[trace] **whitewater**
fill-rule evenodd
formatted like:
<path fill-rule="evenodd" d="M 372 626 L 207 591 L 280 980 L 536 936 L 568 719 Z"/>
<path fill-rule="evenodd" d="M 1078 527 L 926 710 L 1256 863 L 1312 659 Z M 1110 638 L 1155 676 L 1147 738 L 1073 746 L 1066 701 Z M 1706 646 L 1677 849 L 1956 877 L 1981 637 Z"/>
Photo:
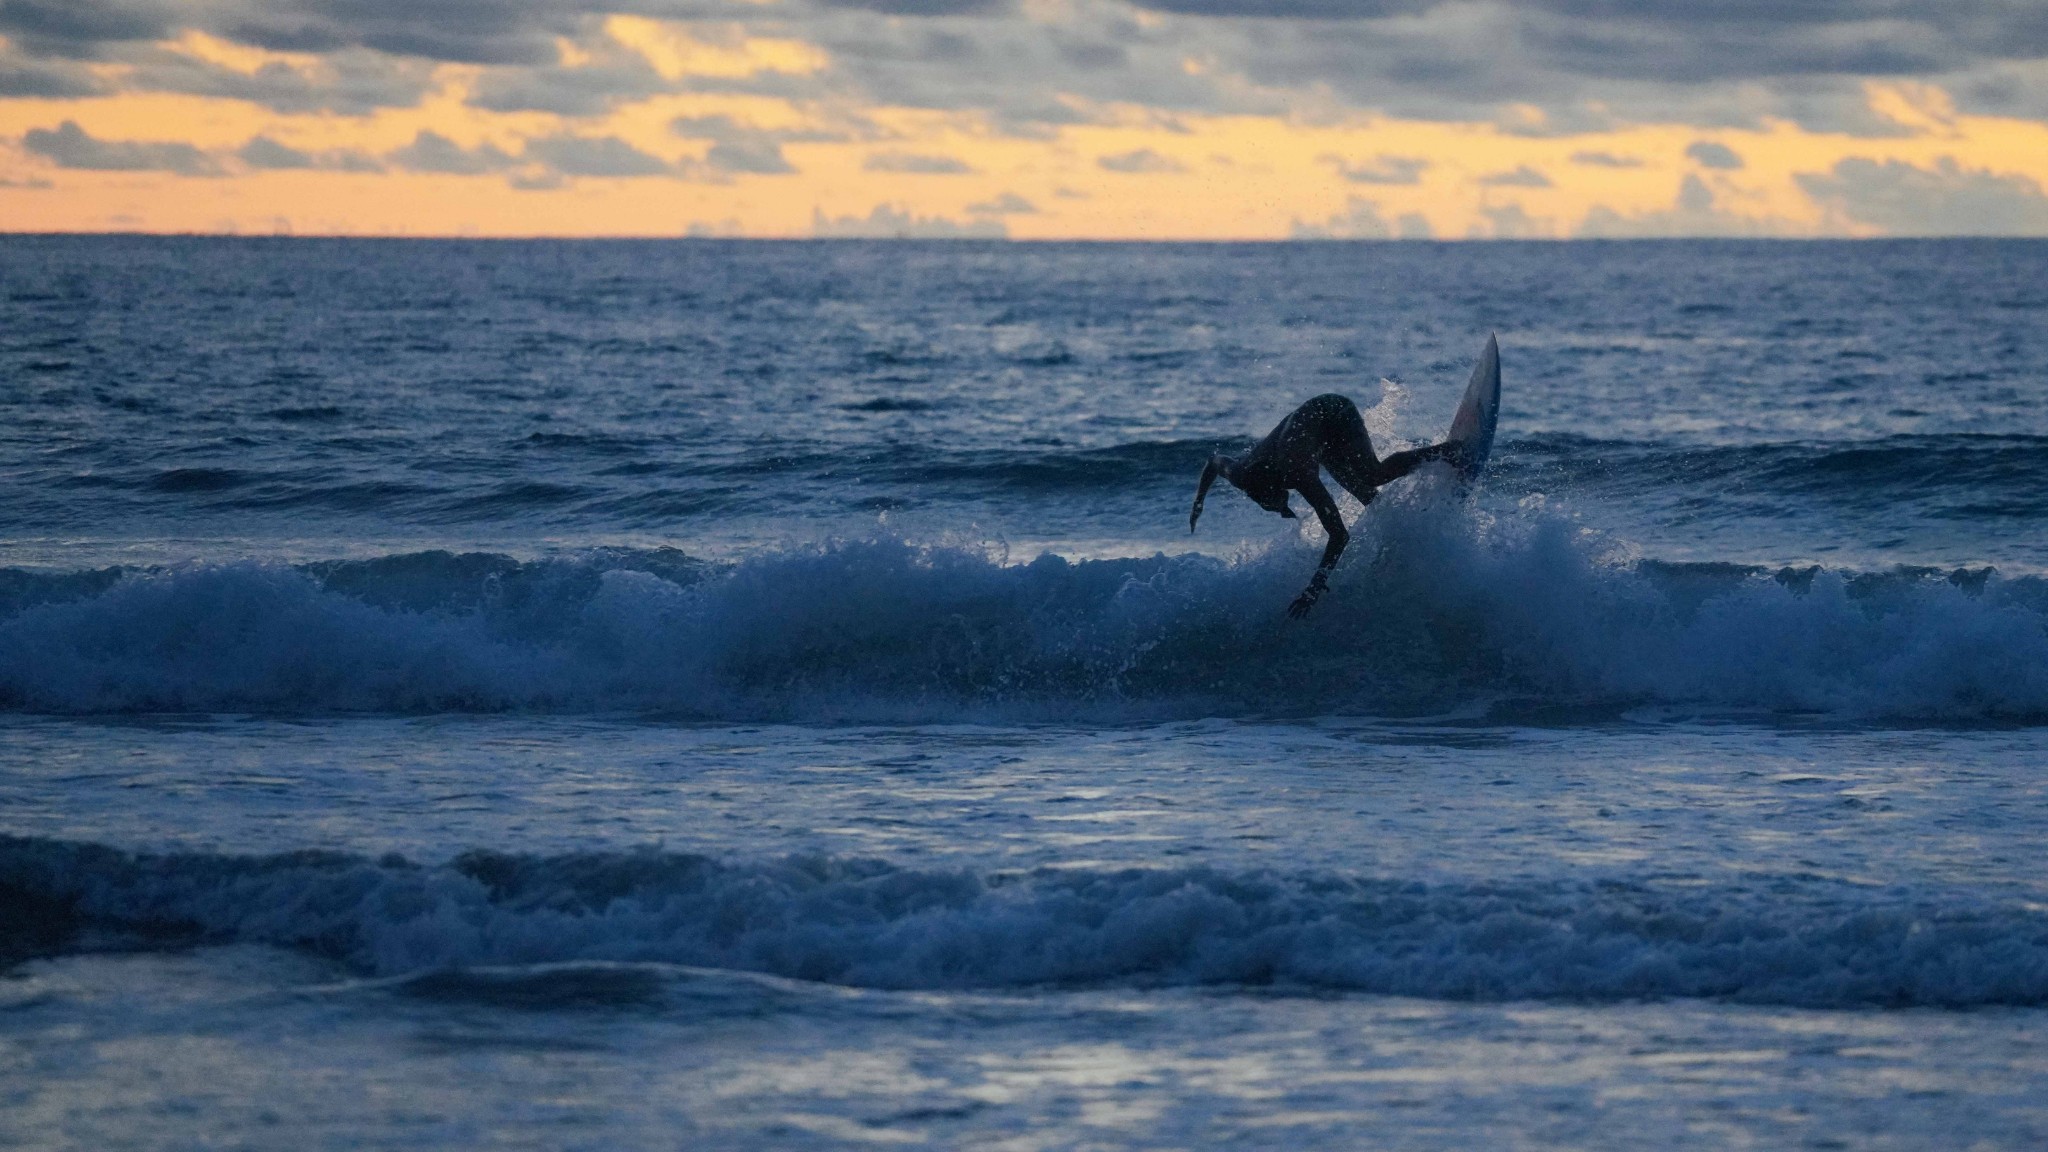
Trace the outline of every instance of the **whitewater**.
<path fill-rule="evenodd" d="M 0 1137 L 35 1147 L 1361 1147 L 2033 1147 L 2048 1138 L 2048 886 L 2042 724 L 2048 720 L 2048 245 L 2027 241 L 1173 245 L 391 241 L 0 237 L 0 787 Z M 1186 508 L 1207 453 L 1242 448 L 1309 394 L 1351 394 L 1383 452 L 1439 436 L 1486 332 L 1502 341 L 1503 413 L 1494 462 L 1476 494 L 1427 468 L 1363 509 L 1330 591 L 1305 623 L 1283 614 L 1322 550 L 1318 531 L 1219 490 L 1193 537 Z"/>

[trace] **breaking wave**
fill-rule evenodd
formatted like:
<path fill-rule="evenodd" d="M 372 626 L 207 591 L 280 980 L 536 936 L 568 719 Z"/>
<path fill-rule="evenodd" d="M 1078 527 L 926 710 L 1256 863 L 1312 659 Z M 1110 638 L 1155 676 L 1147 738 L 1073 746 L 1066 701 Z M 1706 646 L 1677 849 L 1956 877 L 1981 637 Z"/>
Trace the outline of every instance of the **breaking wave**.
<path fill-rule="evenodd" d="M 8 932 L 16 957 L 96 948 L 243 942 L 306 949 L 388 977 L 474 966 L 653 961 L 882 989 L 1255 985 L 1478 1000 L 1703 997 L 1800 1006 L 1959 1006 L 2048 1003 L 2048 913 L 1943 893 L 1920 895 L 1814 881 L 1668 887 L 1610 882 L 1422 883 L 1392 879 L 1201 868 L 1053 869 L 1025 872 L 908 869 L 873 860 L 809 856 L 745 863 L 653 851 L 532 856 L 473 851 L 440 866 L 331 853 L 134 855 L 90 844 L 0 837 L 0 924 L 35 923 L 38 933 Z"/>
<path fill-rule="evenodd" d="M 1281 613 L 1314 564 L 1306 543 L 1227 560 L 1197 554 L 1076 562 L 1048 554 L 1020 564 L 981 549 L 866 538 L 795 548 L 720 567 L 670 550 L 601 552 L 541 561 L 439 551 L 297 566 L 256 562 L 58 575 L 0 572 L 0 707 L 80 713 L 176 710 L 265 712 L 496 710 L 650 711 L 717 719 L 1091 719 L 1416 711 L 1503 700 L 1612 706 L 1655 703 L 1951 721 L 2048 719 L 2048 581 L 1978 570 L 1864 573 L 1619 560 L 1571 522 L 1539 512 L 1500 522 L 1438 505 L 1387 501 L 1357 535 L 1329 595 L 1305 624 Z"/>

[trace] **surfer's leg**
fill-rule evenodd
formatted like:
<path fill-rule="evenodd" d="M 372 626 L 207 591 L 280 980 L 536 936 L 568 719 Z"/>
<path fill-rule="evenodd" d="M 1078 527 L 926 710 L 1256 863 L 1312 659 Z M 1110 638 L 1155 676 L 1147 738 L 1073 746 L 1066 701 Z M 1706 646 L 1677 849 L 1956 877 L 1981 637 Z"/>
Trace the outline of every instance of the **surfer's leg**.
<path fill-rule="evenodd" d="M 1444 460 L 1458 465 L 1464 447 L 1461 443 L 1445 442 L 1435 445 L 1392 453 L 1378 464 L 1377 483 L 1384 484 L 1403 477 L 1420 465 L 1435 460 Z"/>
<path fill-rule="evenodd" d="M 1379 483 L 1378 476 L 1382 468 L 1356 406 L 1348 398 L 1333 394 L 1316 398 L 1321 403 L 1320 448 L 1321 464 L 1338 483 L 1362 503 L 1370 502 Z"/>

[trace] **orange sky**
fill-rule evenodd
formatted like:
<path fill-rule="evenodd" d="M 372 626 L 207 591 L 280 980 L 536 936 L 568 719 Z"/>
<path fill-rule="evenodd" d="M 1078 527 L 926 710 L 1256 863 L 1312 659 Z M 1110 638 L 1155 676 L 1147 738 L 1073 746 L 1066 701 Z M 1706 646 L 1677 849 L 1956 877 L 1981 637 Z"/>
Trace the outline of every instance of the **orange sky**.
<path fill-rule="evenodd" d="M 478 65 L 433 63 L 429 92 L 416 104 L 353 113 L 280 111 L 243 98 L 123 90 L 124 64 L 93 64 L 111 92 L 77 98 L 0 98 L 0 226 L 7 230 L 510 236 L 683 235 L 790 237 L 837 232 L 1006 235 L 1015 238 L 1237 239 L 1311 235 L 1544 236 L 1660 234 L 1874 235 L 1920 230 L 1882 215 L 1898 188 L 1947 199 L 1945 231 L 1983 195 L 2012 211 L 1994 231 L 2048 232 L 2048 123 L 1958 112 L 1940 85 L 1904 80 L 1862 80 L 1861 103 L 1887 133 L 1817 131 L 1771 115 L 1734 128 L 1637 121 L 1570 133 L 1546 124 L 1541 110 L 1513 106 L 1487 120 L 1406 118 L 1307 99 L 1265 114 L 1164 112 L 1144 104 L 1069 99 L 1077 121 L 1034 133 L 1005 132 L 990 113 L 718 91 L 718 82 L 823 74 L 835 65 L 830 51 L 796 37 L 708 35 L 694 25 L 612 16 L 581 40 L 558 42 L 560 64 L 627 59 L 673 88 L 589 116 L 477 108 Z M 151 50 L 250 78 L 282 69 L 317 81 L 328 64 L 317 56 L 268 52 L 188 31 Z M 563 136 L 628 145 L 647 175 L 589 175 L 544 159 L 532 141 Z M 413 171 L 393 155 L 433 132 L 479 159 L 473 175 Z M 257 137 L 302 155 L 308 168 L 266 169 L 244 158 Z M 163 169 L 161 147 L 182 144 L 185 174 Z M 1850 178 L 1893 182 L 1860 194 Z"/>

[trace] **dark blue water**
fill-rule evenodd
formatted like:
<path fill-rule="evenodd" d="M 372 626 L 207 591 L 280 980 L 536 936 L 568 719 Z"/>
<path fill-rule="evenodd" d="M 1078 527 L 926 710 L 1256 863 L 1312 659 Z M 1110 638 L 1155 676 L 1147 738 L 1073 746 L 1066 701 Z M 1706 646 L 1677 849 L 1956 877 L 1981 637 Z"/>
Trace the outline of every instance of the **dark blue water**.
<path fill-rule="evenodd" d="M 2039 1144 L 2048 947 L 2042 728 L 2048 695 L 2048 244 L 2035 242 L 1134 245 L 700 242 L 468 242 L 0 237 L 0 962 L 1 1125 L 100 1148 L 250 1144 L 281 1125 L 333 1146 L 836 1147 L 879 1140 L 930 1145 L 1412 1147 Z M 1351 394 L 1382 450 L 1440 437 L 1478 349 L 1497 331 L 1505 376 L 1499 444 L 1471 498 L 1427 468 L 1376 499 L 1312 617 L 1286 619 L 1322 541 L 1222 490 L 1190 538 L 1187 506 L 1208 453 L 1249 443 L 1310 394 Z"/>

